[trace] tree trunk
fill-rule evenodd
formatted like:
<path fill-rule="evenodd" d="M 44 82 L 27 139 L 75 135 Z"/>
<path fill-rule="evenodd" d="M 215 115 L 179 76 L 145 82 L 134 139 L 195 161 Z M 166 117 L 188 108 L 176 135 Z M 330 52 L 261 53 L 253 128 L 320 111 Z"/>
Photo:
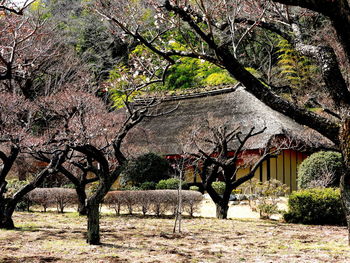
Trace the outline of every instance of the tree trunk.
<path fill-rule="evenodd" d="M 341 148 L 343 156 L 345 163 L 345 171 L 341 178 L 340 188 L 341 192 L 342 200 L 346 218 L 348 227 L 348 241 L 350 246 L 350 118 L 347 118 L 343 123 L 342 127 L 341 138 Z"/>
<path fill-rule="evenodd" d="M 99 222 L 99 205 L 100 204 L 91 202 L 87 206 L 88 227 L 87 236 L 87 243 L 92 245 L 96 245 L 100 244 Z"/>
<path fill-rule="evenodd" d="M 228 202 L 223 202 L 219 203 L 216 203 L 216 218 L 221 219 L 227 219 L 228 209 L 229 209 Z"/>
<path fill-rule="evenodd" d="M 345 213 L 348 229 L 348 243 L 350 246 L 350 168 L 347 164 L 346 166 L 346 171 L 342 176 L 340 185 L 342 200 L 343 205 Z"/>
<path fill-rule="evenodd" d="M 7 230 L 13 229 L 15 228 L 13 220 L 12 221 L 12 216 L 15 209 L 16 203 L 11 202 L 11 199 L 7 198 L 1 198 L 0 203 L 0 229 L 9 229 Z"/>
<path fill-rule="evenodd" d="M 86 199 L 87 199 L 86 193 L 85 190 L 85 186 L 78 186 L 76 187 L 76 191 L 78 198 L 78 211 L 80 216 L 84 216 L 87 215 Z"/>

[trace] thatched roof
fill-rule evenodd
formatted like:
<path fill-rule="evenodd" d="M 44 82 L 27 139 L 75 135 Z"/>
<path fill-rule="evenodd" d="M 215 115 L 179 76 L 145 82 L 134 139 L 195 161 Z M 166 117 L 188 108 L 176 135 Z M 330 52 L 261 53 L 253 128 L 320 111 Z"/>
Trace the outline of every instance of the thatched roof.
<path fill-rule="evenodd" d="M 226 123 L 231 128 L 240 125 L 241 129 L 245 134 L 251 127 L 255 127 L 257 131 L 266 127 L 265 132 L 250 139 L 245 146 L 246 149 L 264 149 L 272 137 L 282 135 L 295 137 L 314 148 L 332 147 L 332 143 L 324 137 L 318 133 L 297 123 L 291 119 L 275 111 L 268 107 L 246 91 L 241 85 L 232 88 L 228 88 L 218 91 L 174 97 L 166 100 L 156 109 L 162 112 L 178 107 L 177 109 L 169 114 L 154 118 L 146 118 L 140 125 L 145 133 L 136 132 L 128 142 L 136 146 L 137 148 L 155 152 L 166 155 L 179 154 L 183 153 L 183 146 L 184 138 L 195 128 L 202 125 L 208 120 L 209 124 L 222 124 Z"/>

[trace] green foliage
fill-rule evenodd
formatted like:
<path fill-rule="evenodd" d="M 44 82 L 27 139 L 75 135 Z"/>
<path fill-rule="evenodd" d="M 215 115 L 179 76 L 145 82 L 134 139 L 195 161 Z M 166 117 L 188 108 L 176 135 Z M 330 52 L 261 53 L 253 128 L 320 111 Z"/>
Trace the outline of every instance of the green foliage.
<path fill-rule="evenodd" d="M 158 183 L 157 182 L 156 189 L 174 189 L 172 190 L 178 189 L 180 181 L 179 179 L 175 178 L 168 178 L 170 179 L 162 180 L 161 179 Z M 187 185 L 187 183 L 183 181 L 182 182 L 182 188 L 185 189 Z"/>
<path fill-rule="evenodd" d="M 234 84 L 238 82 L 230 76 L 227 71 L 209 62 L 193 58 L 184 57 L 180 58 L 174 57 L 177 63 L 170 68 L 167 73 L 165 84 L 164 86 L 154 85 L 150 88 L 154 90 L 160 89 L 163 90 L 180 90 L 204 86 L 206 87 L 230 84 Z M 174 36 L 168 36 L 172 38 L 168 43 L 168 48 L 177 51 L 183 51 L 187 49 L 181 44 L 182 40 L 180 36 L 175 36 L 176 40 L 173 40 Z M 144 56 L 149 52 L 147 48 L 141 45 L 140 45 L 132 51 L 131 55 Z M 158 62 L 154 61 L 152 62 L 156 63 Z"/>
<path fill-rule="evenodd" d="M 26 180 L 10 179 L 12 180 L 8 180 L 7 185 L 5 196 L 6 198 L 10 198 L 18 191 L 23 187 L 29 183 L 30 182 Z M 18 202 L 16 206 L 16 210 L 22 211 L 27 210 L 29 210 L 29 201 L 26 195 L 22 200 Z"/>
<path fill-rule="evenodd" d="M 122 181 L 125 183 L 130 183 L 131 185 L 139 187 L 146 182 L 158 182 L 163 179 L 167 179 L 169 177 L 168 174 L 169 164 L 167 160 L 162 157 L 157 155 L 153 153 L 148 153 L 138 157 L 134 160 L 129 161 L 124 170 L 122 174 Z"/>
<path fill-rule="evenodd" d="M 321 151 L 311 155 L 302 162 L 298 169 L 298 186 L 300 189 L 316 187 L 324 187 L 339 186 L 340 178 L 344 168 L 341 154 L 336 152 L 329 152 Z"/>
<path fill-rule="evenodd" d="M 281 196 L 285 196 L 285 195 L 288 191 L 288 186 L 279 181 L 274 179 L 265 182 L 261 184 L 258 188 L 258 193 L 260 193 L 258 198 L 259 202 L 257 208 L 260 214 L 260 218 L 265 219 L 270 219 L 273 214 L 277 214 L 280 213 L 280 212 L 277 205 L 279 200 L 280 195 Z"/>
<path fill-rule="evenodd" d="M 94 76 L 94 81 L 98 82 L 107 79 L 109 71 L 122 59 L 127 55 L 126 46 L 119 38 L 112 34 L 99 15 L 92 11 L 92 1 L 88 0 L 62 0 L 58 1 L 36 1 L 32 7 L 46 10 L 46 14 L 50 16 L 50 21 L 56 25 L 57 30 L 56 34 L 60 36 L 63 44 L 73 47 L 81 60 L 84 68 L 88 68 L 90 73 Z"/>
<path fill-rule="evenodd" d="M 222 72 L 213 73 L 209 75 L 202 81 L 203 85 L 208 86 L 216 86 L 226 84 L 233 84 L 237 82 L 231 77 L 229 75 L 226 71 L 224 71 Z"/>
<path fill-rule="evenodd" d="M 141 190 L 155 190 L 156 188 L 156 183 L 154 182 L 145 182 L 141 184 L 140 187 Z"/>
<path fill-rule="evenodd" d="M 277 203 L 273 202 L 265 202 L 258 204 L 258 206 L 257 207 L 260 215 L 260 219 L 270 219 L 273 214 L 277 214 L 280 212 L 278 208 Z M 266 200 L 268 199 L 263 199 Z"/>
<path fill-rule="evenodd" d="M 140 190 L 140 187 L 133 186 L 129 185 L 126 185 L 122 187 L 121 190 L 124 191 L 136 191 Z"/>
<path fill-rule="evenodd" d="M 181 63 L 179 63 L 170 68 L 166 80 L 166 85 L 167 89 L 173 90 L 178 89 L 187 89 L 196 86 L 195 73 L 198 68 L 197 61 L 193 59 L 185 58 L 181 59 Z"/>
<path fill-rule="evenodd" d="M 88 191 L 88 193 L 90 196 L 94 194 L 94 192 L 95 194 L 99 186 L 99 182 L 97 181 L 95 182 L 91 182 L 93 183 L 89 184 Z"/>
<path fill-rule="evenodd" d="M 219 181 L 217 182 L 213 182 L 212 185 L 213 189 L 215 190 L 217 194 L 222 195 L 223 195 L 226 187 L 226 183 L 224 182 Z"/>
<path fill-rule="evenodd" d="M 135 88 L 138 84 L 142 82 L 145 78 L 144 76 L 132 76 L 131 69 L 126 66 L 118 65 L 112 69 L 109 73 L 109 77 L 108 81 L 111 88 L 109 91 L 109 94 L 115 108 L 121 108 L 125 106 L 125 102 L 133 102 L 134 98 L 142 94 L 141 90 Z"/>
<path fill-rule="evenodd" d="M 62 185 L 62 188 L 75 189 L 76 188 L 74 184 L 73 183 L 70 183 Z"/>
<path fill-rule="evenodd" d="M 177 64 L 170 68 L 166 81 L 166 89 L 174 90 L 179 89 L 185 89 L 197 87 L 202 86 L 215 86 L 229 84 L 234 84 L 238 82 L 230 76 L 227 71 L 221 68 L 206 61 L 202 61 L 197 59 L 191 58 L 180 58 Z"/>
<path fill-rule="evenodd" d="M 271 198 L 272 197 L 276 198 L 281 196 L 285 196 L 289 189 L 288 190 L 288 186 L 279 181 L 275 179 L 271 179 L 273 180 L 266 181 L 263 183 L 260 182 L 256 185 L 255 190 L 255 194 L 259 195 L 257 196 L 267 197 Z"/>
<path fill-rule="evenodd" d="M 312 76 L 315 71 L 315 67 L 305 56 L 301 56 L 293 47 L 288 41 L 284 39 L 280 39 L 278 45 L 279 50 L 278 51 L 279 54 L 278 59 L 278 65 L 282 71 L 280 73 L 281 77 L 287 80 L 291 87 L 296 88 L 300 88 L 306 85 L 310 80 Z"/>
<path fill-rule="evenodd" d="M 340 192 L 339 189 L 327 188 L 322 189 L 310 189 L 300 190 L 292 193 L 289 197 L 288 206 L 290 211 L 284 215 L 284 219 L 288 222 L 294 223 L 311 224 L 317 224 L 340 225 L 344 225 L 346 221 L 345 216 L 342 205 Z"/>
<path fill-rule="evenodd" d="M 250 180 L 242 185 L 243 188 L 245 188 L 245 192 L 256 196 L 256 200 L 250 199 L 250 206 L 253 210 L 257 210 L 260 214 L 260 219 L 269 219 L 273 214 L 277 214 L 281 213 L 277 205 L 280 197 L 285 196 L 289 189 L 288 186 L 279 181 L 274 179 L 267 181 L 263 183 L 258 180 L 254 178 L 254 179 Z"/>
<path fill-rule="evenodd" d="M 192 185 L 194 186 L 190 186 L 189 189 L 190 190 L 195 191 L 199 191 L 200 190 L 198 186 Z"/>
<path fill-rule="evenodd" d="M 40 14 L 40 18 L 43 20 L 46 20 L 52 17 L 52 14 L 49 9 L 44 2 L 45 1 L 39 0 L 35 0 L 29 7 L 29 8 L 32 13 L 36 13 Z"/>
<path fill-rule="evenodd" d="M 242 194 L 242 189 L 233 189 L 231 193 L 231 194 L 235 195 L 236 194 Z"/>
<path fill-rule="evenodd" d="M 16 192 L 29 183 L 29 181 L 24 180 L 12 179 L 7 181 L 7 184 L 5 197 L 12 197 Z"/>

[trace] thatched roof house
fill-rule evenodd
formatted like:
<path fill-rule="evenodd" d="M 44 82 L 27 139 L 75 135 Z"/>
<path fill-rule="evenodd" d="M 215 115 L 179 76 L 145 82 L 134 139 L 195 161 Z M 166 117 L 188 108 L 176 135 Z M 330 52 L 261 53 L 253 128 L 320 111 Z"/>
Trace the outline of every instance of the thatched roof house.
<path fill-rule="evenodd" d="M 258 130 L 266 127 L 265 132 L 252 138 L 246 143 L 245 148 L 252 150 L 265 148 L 270 139 L 275 136 L 287 136 L 296 138 L 303 143 L 308 146 L 308 149 L 315 149 L 332 147 L 332 143 L 327 139 L 318 133 L 269 108 L 244 89 L 241 85 L 237 86 L 210 92 L 178 96 L 167 98 L 162 104 L 158 106 L 158 111 L 163 112 L 176 108 L 172 113 L 154 118 L 146 118 L 140 125 L 145 132 L 144 134 L 137 132 L 129 139 L 128 143 L 133 145 L 137 148 L 147 151 L 152 151 L 164 155 L 173 155 L 182 154 L 184 150 L 183 143 L 184 139 L 188 133 L 208 120 L 209 123 L 226 124 L 232 127 L 240 126 L 243 133 L 253 127 Z M 270 160 L 257 173 L 261 180 L 273 178 L 280 179 L 284 182 L 290 184 L 292 189 L 296 189 L 296 168 L 301 161 L 306 157 L 306 153 L 298 153 L 298 151 L 291 150 L 283 152 L 280 159 Z"/>
<path fill-rule="evenodd" d="M 173 112 L 154 118 L 146 118 L 140 125 L 148 134 L 148 136 L 138 136 L 131 140 L 132 143 L 147 148 L 150 140 L 152 143 L 152 149 L 161 154 L 166 155 L 181 154 L 183 150 L 182 142 L 187 133 L 197 127 L 202 125 L 206 121 L 213 124 L 225 124 L 232 127 L 241 126 L 243 133 L 253 127 L 257 130 L 266 128 L 265 132 L 250 139 L 245 145 L 246 149 L 263 149 L 272 137 L 279 135 L 286 135 L 294 137 L 304 142 L 311 148 L 316 148 L 331 147 L 332 143 L 327 139 L 318 133 L 308 128 L 297 123 L 288 117 L 277 112 L 268 107 L 249 93 L 242 86 L 238 85 L 234 87 L 209 92 L 171 97 L 165 99 L 163 103 L 156 109 L 160 112 L 165 112 L 177 108 Z"/>

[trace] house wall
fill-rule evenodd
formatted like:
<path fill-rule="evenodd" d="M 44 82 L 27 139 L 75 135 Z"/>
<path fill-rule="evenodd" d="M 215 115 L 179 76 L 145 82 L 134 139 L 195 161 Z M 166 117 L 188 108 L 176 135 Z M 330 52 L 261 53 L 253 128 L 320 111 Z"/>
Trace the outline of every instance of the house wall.
<path fill-rule="evenodd" d="M 254 177 L 260 181 L 264 182 L 271 179 L 276 179 L 280 181 L 288 186 L 291 192 L 297 190 L 297 169 L 300 164 L 308 155 L 304 153 L 293 151 L 295 150 L 284 150 L 276 157 L 265 160 L 255 173 Z M 184 177 L 185 181 L 189 183 L 200 183 L 201 181 L 199 170 L 192 166 L 184 172 Z M 250 172 L 251 167 L 247 167 L 238 170 L 237 175 L 237 179 L 244 176 Z M 120 187 L 118 179 L 112 187 L 116 188 Z"/>
<path fill-rule="evenodd" d="M 264 182 L 271 179 L 275 179 L 280 181 L 288 186 L 291 192 L 297 190 L 297 170 L 300 164 L 308 155 L 304 153 L 297 152 L 293 150 L 284 150 L 276 157 L 268 159 L 270 160 L 265 160 L 255 173 L 254 177 L 262 182 Z M 250 170 L 246 168 L 238 173 L 238 178 L 244 176 Z"/>
<path fill-rule="evenodd" d="M 288 186 L 291 192 L 297 190 L 297 170 L 300 164 L 308 155 L 304 153 L 299 152 L 292 150 L 284 150 L 277 156 L 264 161 L 261 165 L 256 171 L 254 177 L 255 178 L 262 182 L 264 182 L 268 180 L 275 179 L 280 181 Z M 200 182 L 200 175 L 191 169 L 185 173 L 188 175 L 185 178 L 187 182 Z M 250 172 L 251 167 L 246 167 L 238 170 L 237 175 L 237 179 L 244 176 Z"/>

